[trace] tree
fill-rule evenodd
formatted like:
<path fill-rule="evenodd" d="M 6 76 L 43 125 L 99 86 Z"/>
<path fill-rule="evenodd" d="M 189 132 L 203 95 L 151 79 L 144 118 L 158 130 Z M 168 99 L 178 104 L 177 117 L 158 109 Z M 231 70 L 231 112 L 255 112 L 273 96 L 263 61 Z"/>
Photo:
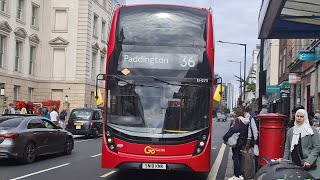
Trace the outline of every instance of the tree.
<path fill-rule="evenodd" d="M 253 83 L 249 83 L 249 81 L 246 81 L 242 78 L 241 78 L 238 76 L 234 75 L 237 79 L 237 81 L 242 82 L 240 83 L 244 84 L 244 82 L 246 82 L 246 86 L 245 91 L 248 92 L 253 92 L 253 94 L 256 90 L 256 83 L 252 82 Z M 256 77 L 256 71 L 254 70 L 252 70 L 250 76 L 249 74 L 249 79 L 253 78 L 254 80 Z M 242 85 L 241 88 L 243 87 Z"/>
<path fill-rule="evenodd" d="M 226 114 L 230 113 L 230 109 L 228 108 L 224 108 L 224 113 Z"/>

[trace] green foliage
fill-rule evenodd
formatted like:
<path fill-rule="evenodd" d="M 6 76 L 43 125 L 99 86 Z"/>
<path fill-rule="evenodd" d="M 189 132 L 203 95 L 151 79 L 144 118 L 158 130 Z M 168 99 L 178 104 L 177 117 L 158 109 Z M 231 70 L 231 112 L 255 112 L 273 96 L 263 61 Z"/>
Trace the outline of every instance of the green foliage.
<path fill-rule="evenodd" d="M 234 75 L 237 79 L 237 81 L 241 82 L 243 85 L 245 81 L 246 83 L 246 92 L 255 92 L 256 90 L 256 83 L 249 83 L 249 82 L 244 80 L 244 79 L 239 77 L 239 76 Z M 254 70 L 252 70 L 251 75 L 250 73 L 249 78 L 256 78 L 256 71 Z M 241 89 L 243 87 L 242 85 Z"/>
<path fill-rule="evenodd" d="M 226 108 L 224 108 L 224 113 L 228 114 L 229 112 L 230 114 L 230 109 Z"/>

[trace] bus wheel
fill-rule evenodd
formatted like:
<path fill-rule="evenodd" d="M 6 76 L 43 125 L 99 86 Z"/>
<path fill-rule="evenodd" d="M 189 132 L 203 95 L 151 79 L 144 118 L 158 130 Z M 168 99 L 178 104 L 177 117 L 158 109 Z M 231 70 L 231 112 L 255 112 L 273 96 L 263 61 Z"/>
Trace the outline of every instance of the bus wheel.
<path fill-rule="evenodd" d="M 207 180 L 208 178 L 209 173 L 207 172 L 200 172 L 195 175 L 197 175 L 197 179 L 202 180 Z"/>

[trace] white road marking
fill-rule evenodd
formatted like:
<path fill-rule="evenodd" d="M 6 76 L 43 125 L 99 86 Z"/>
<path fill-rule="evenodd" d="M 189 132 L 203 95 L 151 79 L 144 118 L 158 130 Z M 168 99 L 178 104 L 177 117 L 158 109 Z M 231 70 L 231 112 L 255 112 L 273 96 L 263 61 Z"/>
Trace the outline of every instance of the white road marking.
<path fill-rule="evenodd" d="M 215 180 L 217 176 L 219 168 L 221 164 L 223 157 L 226 146 L 227 145 L 223 144 L 222 145 L 220 149 L 217 157 L 211 169 L 207 179 L 210 180 Z"/>
<path fill-rule="evenodd" d="M 65 164 L 64 164 L 50 168 L 39 171 L 29 174 L 15 178 L 9 180 L 17 180 L 21 179 L 35 175 L 45 172 L 55 169 L 69 165 L 71 163 L 67 163 Z"/>
<path fill-rule="evenodd" d="M 99 156 L 101 156 L 101 152 L 100 154 L 97 154 L 89 157 L 93 158 Z"/>
<path fill-rule="evenodd" d="M 103 178 L 108 176 L 116 172 L 117 171 L 113 171 L 109 172 L 99 177 Z"/>
<path fill-rule="evenodd" d="M 86 140 L 75 141 L 75 143 L 83 142 L 87 141 L 91 141 L 95 139 L 88 139 Z"/>

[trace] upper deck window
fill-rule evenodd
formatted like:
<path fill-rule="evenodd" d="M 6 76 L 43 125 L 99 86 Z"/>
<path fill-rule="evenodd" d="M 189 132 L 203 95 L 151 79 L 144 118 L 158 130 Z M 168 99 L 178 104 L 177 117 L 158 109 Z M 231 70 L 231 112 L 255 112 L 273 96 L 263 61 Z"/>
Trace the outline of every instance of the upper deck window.
<path fill-rule="evenodd" d="M 207 15 L 206 11 L 196 9 L 177 6 L 170 6 L 163 5 L 159 6 L 136 6 L 123 8 L 120 10 L 117 28 L 117 43 L 130 44 L 160 45 L 185 46 L 198 46 L 205 47 L 206 43 L 206 29 Z"/>

